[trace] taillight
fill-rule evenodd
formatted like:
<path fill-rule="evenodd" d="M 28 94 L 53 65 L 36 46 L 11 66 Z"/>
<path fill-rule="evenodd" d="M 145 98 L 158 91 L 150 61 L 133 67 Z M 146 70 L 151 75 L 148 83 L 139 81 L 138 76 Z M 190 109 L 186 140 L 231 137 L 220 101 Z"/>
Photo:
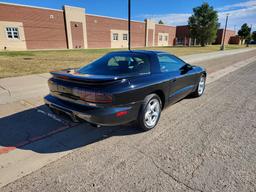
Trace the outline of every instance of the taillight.
<path fill-rule="evenodd" d="M 96 92 L 84 90 L 82 89 L 74 88 L 73 90 L 73 94 L 76 96 L 80 97 L 80 99 L 88 102 L 99 103 L 111 103 L 112 101 L 112 95 L 108 93 Z"/>
<path fill-rule="evenodd" d="M 116 117 L 121 117 L 128 114 L 128 111 L 122 111 L 118 112 L 114 115 L 116 115 Z"/>

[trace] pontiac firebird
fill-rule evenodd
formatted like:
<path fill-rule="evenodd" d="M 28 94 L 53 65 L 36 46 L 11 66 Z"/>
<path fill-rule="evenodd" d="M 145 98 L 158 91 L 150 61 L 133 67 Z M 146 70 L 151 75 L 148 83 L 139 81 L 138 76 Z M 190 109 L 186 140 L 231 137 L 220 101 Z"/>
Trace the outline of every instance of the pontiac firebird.
<path fill-rule="evenodd" d="M 161 111 L 167 106 L 175 103 L 189 95 L 196 97 L 201 96 L 204 92 L 207 72 L 201 67 L 190 65 L 174 55 L 164 52 L 156 51 L 135 50 L 137 51 L 127 51 L 111 52 L 85 66 L 78 69 L 69 69 L 56 72 L 51 72 L 52 76 L 48 81 L 50 92 L 44 99 L 46 104 L 55 112 L 62 112 L 70 116 L 73 121 L 85 120 L 93 125 L 102 126 L 111 126 L 120 125 L 132 122 L 136 122 L 138 127 L 144 130 L 149 130 L 155 127 L 160 119 Z"/>

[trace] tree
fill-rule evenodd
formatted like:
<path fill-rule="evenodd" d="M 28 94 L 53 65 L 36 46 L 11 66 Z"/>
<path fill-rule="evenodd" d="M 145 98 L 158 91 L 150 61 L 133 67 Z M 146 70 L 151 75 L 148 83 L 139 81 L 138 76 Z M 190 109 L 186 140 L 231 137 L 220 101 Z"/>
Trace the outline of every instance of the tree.
<path fill-rule="evenodd" d="M 244 23 L 241 27 L 241 28 L 238 32 L 238 34 L 241 39 L 242 42 L 242 44 L 245 39 L 248 43 L 249 38 L 250 40 L 250 36 L 251 28 L 246 24 L 248 23 Z"/>
<path fill-rule="evenodd" d="M 207 43 L 211 43 L 215 41 L 217 34 L 217 30 L 219 25 L 218 22 L 218 16 L 217 11 L 213 10 L 215 9 L 207 3 L 203 3 L 202 5 L 193 9 L 193 15 L 189 18 L 188 23 L 190 30 L 190 34 L 192 38 L 197 39 L 201 46 L 205 46 Z"/>
<path fill-rule="evenodd" d="M 255 42 L 256 40 L 256 31 L 253 31 L 252 34 L 252 38 Z"/>
<path fill-rule="evenodd" d="M 165 23 L 161 20 L 159 20 L 158 24 L 163 24 Z"/>

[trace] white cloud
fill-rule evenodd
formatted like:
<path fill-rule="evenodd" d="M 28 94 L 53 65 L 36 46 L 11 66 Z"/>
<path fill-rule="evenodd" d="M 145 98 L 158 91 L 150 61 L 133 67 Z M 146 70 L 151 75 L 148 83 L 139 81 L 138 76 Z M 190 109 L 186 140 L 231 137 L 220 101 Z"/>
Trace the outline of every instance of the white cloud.
<path fill-rule="evenodd" d="M 221 27 L 224 27 L 226 15 L 229 14 L 229 17 L 228 28 L 232 29 L 236 28 L 237 29 L 244 23 L 248 23 L 248 24 L 253 26 L 253 30 L 256 30 L 256 0 L 249 0 L 251 1 L 247 1 L 235 4 L 228 5 L 221 7 L 215 9 L 218 11 L 219 19 L 220 24 L 221 22 Z M 171 25 L 186 25 L 188 21 L 188 18 L 192 15 L 189 13 L 169 13 L 171 14 L 166 14 L 152 15 L 148 14 L 139 16 L 139 17 L 144 18 L 149 18 L 157 22 L 161 20 L 165 23 Z"/>
<path fill-rule="evenodd" d="M 250 0 L 252 1 L 248 1 L 235 4 L 227 5 L 216 9 L 219 11 L 226 11 L 239 8 L 248 8 L 252 6 L 256 6 L 256 1 L 254 0 Z"/>
<path fill-rule="evenodd" d="M 219 18 L 219 22 L 221 23 L 221 27 L 224 27 L 225 20 L 227 13 L 229 16 L 229 18 L 228 27 L 232 29 L 236 28 L 237 29 L 244 23 L 246 23 L 253 26 L 253 30 L 256 30 L 256 5 L 250 7 L 244 8 L 228 11 L 218 12 Z"/>
<path fill-rule="evenodd" d="M 165 23 L 169 25 L 180 25 L 182 23 L 187 24 L 188 20 L 188 18 L 192 15 L 187 13 L 181 14 L 176 13 L 178 14 L 173 14 L 157 15 L 143 15 L 142 17 L 146 18 L 151 19 L 157 22 L 160 20 L 161 20 Z"/>

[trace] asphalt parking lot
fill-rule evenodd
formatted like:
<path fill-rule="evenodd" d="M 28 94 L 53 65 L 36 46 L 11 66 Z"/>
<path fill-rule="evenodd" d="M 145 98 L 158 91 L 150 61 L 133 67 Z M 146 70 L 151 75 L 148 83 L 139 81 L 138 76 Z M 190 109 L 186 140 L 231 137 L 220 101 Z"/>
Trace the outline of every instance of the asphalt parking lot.
<path fill-rule="evenodd" d="M 2 128 L 0 134 L 0 172 L 1 178 L 6 177 L 4 182 L 11 181 L 10 177 L 16 176 L 17 180 L 3 187 L 0 191 L 256 191 L 256 185 L 256 120 L 256 61 L 209 84 L 204 96 L 197 99 L 187 98 L 168 108 L 163 112 L 159 126 L 150 132 L 142 133 L 132 125 L 117 127 L 104 127 L 97 129 L 90 126 L 86 123 L 74 124 L 69 119 L 52 115 L 39 98 L 32 99 L 28 102 L 5 105 L 7 111 L 11 114 L 11 106 L 15 106 L 17 113 L 3 116 L 0 121 Z M 217 72 L 220 68 L 256 55 L 254 50 L 246 54 L 224 57 L 207 61 L 204 65 L 208 66 L 211 73 Z M 41 163 L 43 168 L 35 171 L 35 166 L 30 162 Z M 14 157 L 20 160 L 13 166 L 8 165 Z M 39 154 L 38 159 L 31 158 L 34 153 Z M 31 167 L 26 170 L 21 169 L 21 165 Z M 11 171 L 20 169 L 19 175 Z M 26 150 L 26 155 L 22 156 Z"/>

